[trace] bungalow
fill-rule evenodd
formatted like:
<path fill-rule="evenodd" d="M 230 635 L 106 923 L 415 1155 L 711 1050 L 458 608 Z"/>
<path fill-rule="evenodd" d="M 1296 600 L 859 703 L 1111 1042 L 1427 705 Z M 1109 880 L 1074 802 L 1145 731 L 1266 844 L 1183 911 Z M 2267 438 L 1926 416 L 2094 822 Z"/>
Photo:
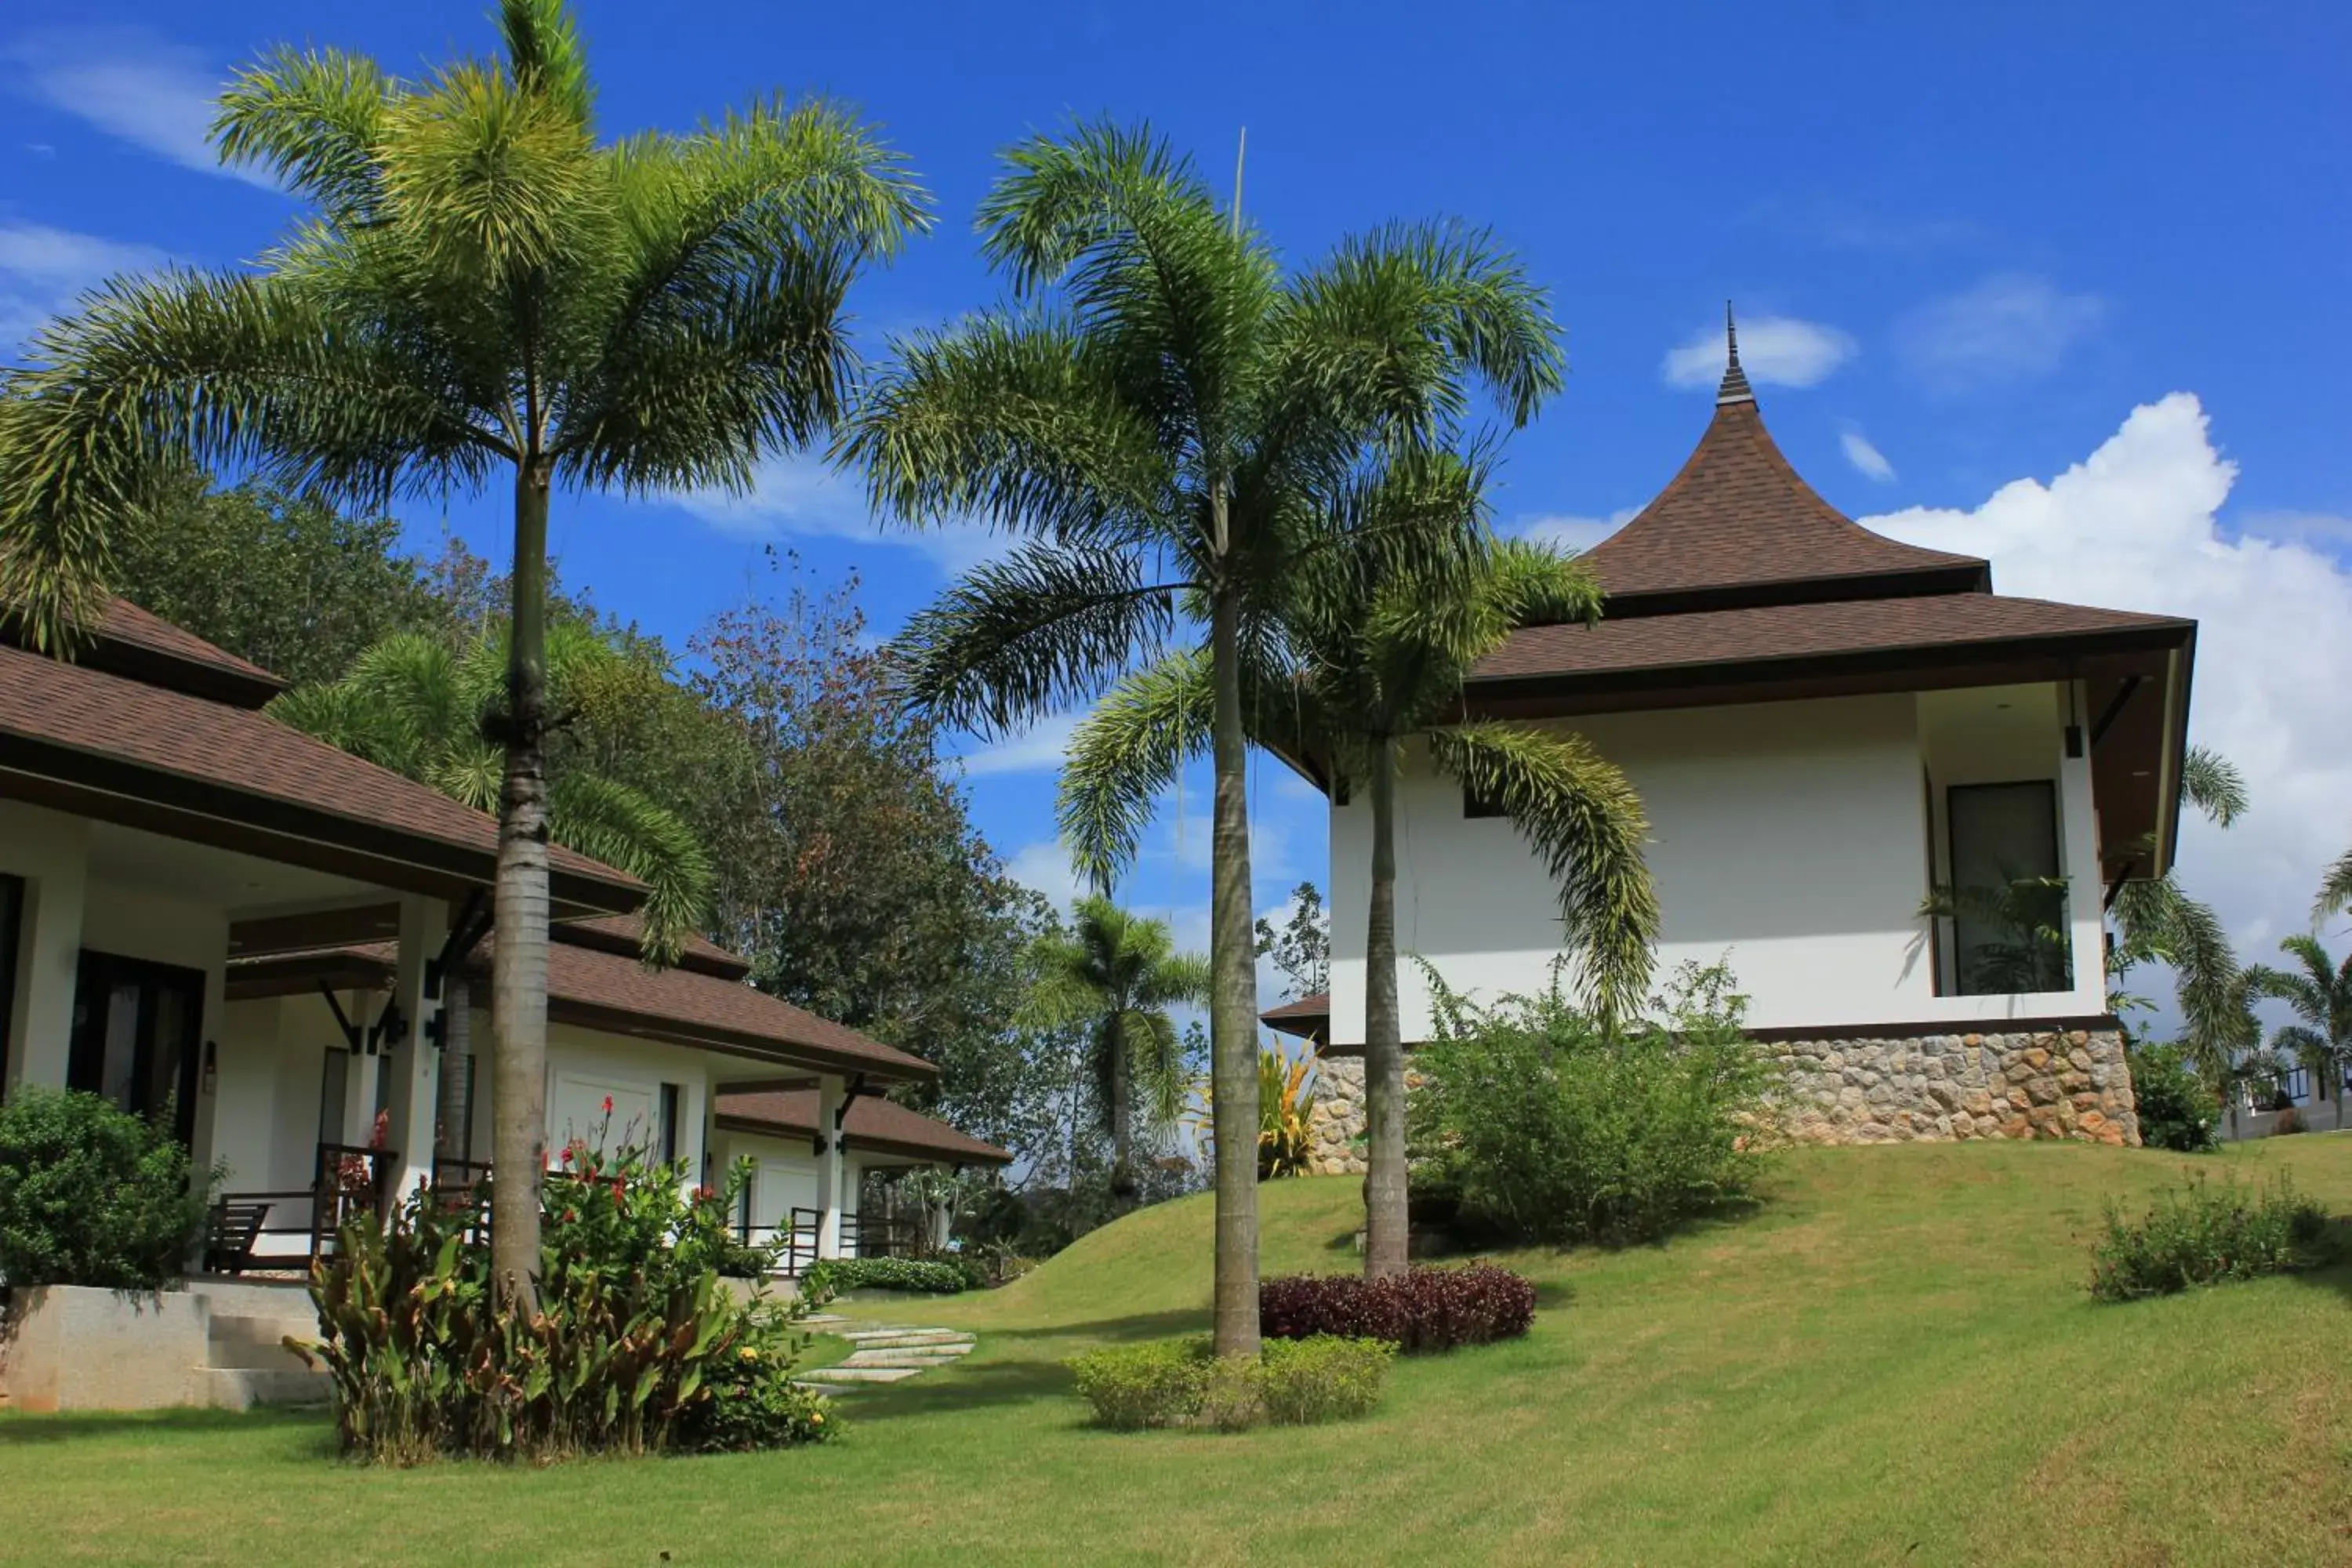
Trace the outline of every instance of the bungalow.
<path fill-rule="evenodd" d="M 1648 507 L 1584 557 L 1607 595 L 1599 624 L 1525 626 L 1474 670 L 1462 704 L 1467 715 L 1576 729 L 1625 772 L 1647 807 L 1663 919 L 1660 966 L 1727 962 L 1750 1002 L 1749 1024 L 1784 1071 L 1783 1114 L 1794 1136 L 1816 1142 L 2000 1136 L 2138 1141 L 2129 1075 L 2105 994 L 2104 912 L 2126 880 L 2162 875 L 2175 854 L 2196 625 L 2189 620 L 1995 595 L 1988 562 L 1884 538 L 1839 513 L 1793 470 L 1767 431 L 1732 338 L 1713 416 L 1681 470 Z M 1514 828 L 1409 751 L 1398 798 L 1398 944 L 1472 996 L 1541 990 L 1560 943 L 1556 893 Z M 1329 814 L 1333 912 L 1332 989 L 1268 1016 L 1268 1025 L 1331 1043 L 1333 1088 L 1347 1100 L 1362 1037 L 1370 827 L 1366 805 L 1335 799 Z M 1432 1017 L 1423 977 L 1409 963 L 1401 976 L 1405 1039 L 1426 1038 Z M 1937 889 L 1960 892 L 1952 912 L 1929 913 Z"/>
<path fill-rule="evenodd" d="M 490 817 L 281 724 L 260 710 L 282 687 L 274 676 L 119 600 L 78 660 L 60 663 L 0 635 L 0 1098 L 30 1085 L 87 1089 L 140 1114 L 170 1114 L 200 1166 L 226 1165 L 228 1187 L 262 1225 L 234 1261 L 307 1258 L 352 1202 L 385 1204 L 429 1181 L 467 1181 L 487 1166 L 488 1084 L 468 1042 L 488 1037 L 467 1005 L 493 881 L 497 826 Z M 560 847 L 551 852 L 551 946 L 547 1143 L 604 1132 L 639 1138 L 707 1173 L 739 1149 L 761 1160 L 761 1182 L 745 1228 L 792 1232 L 801 1258 L 897 1244 L 888 1227 L 857 1228 L 858 1177 L 866 1168 L 1004 1163 L 1010 1156 L 911 1112 L 865 1110 L 884 1088 L 932 1077 L 929 1063 L 751 989 L 744 962 L 705 942 L 661 973 L 639 963 L 632 913 L 646 889 L 628 875 Z"/>

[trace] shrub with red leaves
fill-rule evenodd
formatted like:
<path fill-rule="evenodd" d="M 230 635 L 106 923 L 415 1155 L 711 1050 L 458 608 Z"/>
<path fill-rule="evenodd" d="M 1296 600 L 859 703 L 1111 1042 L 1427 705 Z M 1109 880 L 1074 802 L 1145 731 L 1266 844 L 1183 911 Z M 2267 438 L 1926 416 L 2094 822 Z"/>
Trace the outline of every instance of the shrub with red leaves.
<path fill-rule="evenodd" d="M 1266 1338 L 1303 1339 L 1321 1333 L 1395 1342 L 1408 1355 L 1523 1335 L 1534 1316 L 1535 1289 L 1529 1281 L 1501 1267 L 1481 1263 L 1451 1268 L 1416 1267 L 1402 1274 L 1374 1279 L 1355 1276 L 1294 1276 L 1265 1279 L 1260 1286 L 1261 1331 Z"/>

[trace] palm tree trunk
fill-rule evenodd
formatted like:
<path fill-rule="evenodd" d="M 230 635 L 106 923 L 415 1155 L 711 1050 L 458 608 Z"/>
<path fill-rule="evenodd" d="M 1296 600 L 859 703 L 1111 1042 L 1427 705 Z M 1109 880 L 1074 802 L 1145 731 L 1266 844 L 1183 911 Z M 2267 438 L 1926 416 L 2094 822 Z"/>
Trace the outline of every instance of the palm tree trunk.
<path fill-rule="evenodd" d="M 1405 1148 L 1404 1087 L 1394 906 L 1396 867 L 1394 838 L 1396 750 L 1393 739 L 1381 736 L 1372 748 L 1369 790 L 1373 840 L 1366 953 L 1365 1068 L 1368 1142 L 1366 1276 L 1375 1278 L 1400 1273 L 1408 1268 L 1408 1174 Z"/>
<path fill-rule="evenodd" d="M 1132 1067 L 1128 1055 L 1124 1031 L 1115 1026 L 1106 1032 L 1105 1047 L 1109 1051 L 1108 1074 L 1110 1104 L 1104 1109 L 1112 1134 L 1113 1160 L 1110 1187 L 1115 1210 L 1124 1205 L 1136 1190 L 1131 1169 L 1132 1148 L 1131 1081 Z"/>
<path fill-rule="evenodd" d="M 1257 1289 L 1257 1136 L 1259 1125 L 1255 984 L 1246 791 L 1246 752 L 1241 695 L 1238 605 L 1233 590 L 1220 586 L 1213 596 L 1211 622 L 1213 792 L 1211 959 L 1211 1052 L 1216 1198 L 1213 1346 L 1219 1356 L 1255 1356 L 1260 1348 Z"/>
<path fill-rule="evenodd" d="M 544 1167 L 549 891 L 549 850 L 544 762 L 546 542 L 552 465 L 539 458 L 521 465 L 517 478 L 505 751 L 494 909 L 494 1084 L 492 1261 L 496 1288 L 502 1301 L 527 1309 L 534 1305 L 540 1247 L 541 1189 Z"/>

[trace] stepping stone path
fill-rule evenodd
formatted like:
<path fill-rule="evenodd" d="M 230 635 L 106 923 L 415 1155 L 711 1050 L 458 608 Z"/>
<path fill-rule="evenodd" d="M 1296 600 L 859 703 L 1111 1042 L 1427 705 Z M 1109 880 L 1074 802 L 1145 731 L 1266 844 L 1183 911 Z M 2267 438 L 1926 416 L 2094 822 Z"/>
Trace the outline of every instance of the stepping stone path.
<path fill-rule="evenodd" d="M 802 1326 L 849 1341 L 856 1348 L 841 1364 L 804 1371 L 796 1381 L 801 1387 L 835 1394 L 863 1385 L 901 1382 L 931 1368 L 950 1364 L 974 1349 L 975 1336 L 960 1331 L 870 1323 L 856 1323 L 834 1313 L 803 1318 Z"/>

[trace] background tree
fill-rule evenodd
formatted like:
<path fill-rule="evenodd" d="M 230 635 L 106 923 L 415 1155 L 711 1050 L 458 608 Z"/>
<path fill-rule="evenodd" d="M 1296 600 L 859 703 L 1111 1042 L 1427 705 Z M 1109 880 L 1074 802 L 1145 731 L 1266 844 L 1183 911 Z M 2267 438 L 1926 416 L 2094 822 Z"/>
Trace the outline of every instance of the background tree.
<path fill-rule="evenodd" d="M 2283 970 L 2264 965 L 2248 966 L 2244 978 L 2249 995 L 2285 1001 L 2297 1021 L 2274 1030 L 2269 1043 L 2270 1053 L 2280 1067 L 2292 1062 L 2309 1070 L 2319 1097 L 2341 1100 L 2347 1067 L 2352 1067 L 2352 956 L 2339 966 L 2317 940 L 2305 934 L 2284 938 L 2279 950 L 2295 960 L 2299 969 Z"/>
<path fill-rule="evenodd" d="M 1044 899 L 1013 880 L 970 820 L 968 801 L 929 721 L 896 700 L 888 655 L 870 643 L 855 576 L 829 587 L 814 584 L 785 557 L 788 585 L 777 598 L 721 614 L 695 640 L 694 693 L 740 749 L 742 771 L 697 770 L 706 795 L 687 795 L 691 820 L 705 821 L 716 868 L 711 934 L 750 960 L 756 986 L 920 1055 L 940 1068 L 937 1080 L 892 1090 L 905 1103 L 1015 1152 L 1024 1172 L 1061 1145 L 1070 1042 L 1017 1021 L 1033 980 L 1034 943 L 1058 923 Z"/>
<path fill-rule="evenodd" d="M 1069 931 L 1054 931 L 1040 939 L 1029 1016 L 1040 1027 L 1083 1029 L 1090 1077 L 1097 1087 L 1096 1103 L 1112 1142 L 1112 1193 L 1122 1200 L 1134 1194 L 1132 1136 L 1139 1115 L 1158 1132 L 1176 1125 L 1193 1079 L 1171 1007 L 1204 1002 L 1209 989 L 1208 962 L 1202 956 L 1177 952 L 1166 923 L 1125 911 L 1105 896 L 1078 900 Z"/>
<path fill-rule="evenodd" d="M 1268 245 L 1218 204 L 1192 165 L 1148 131 L 1086 125 L 1016 145 L 978 216 L 983 251 L 1012 285 L 1013 304 L 904 342 L 841 444 L 866 469 L 876 510 L 918 524 L 971 515 L 1024 539 L 1012 552 L 971 573 L 903 633 L 908 696 L 943 722 L 998 733 L 1097 694 L 1124 671 L 1175 645 L 1181 625 L 1198 638 L 1210 673 L 1213 792 L 1211 1045 L 1217 1189 L 1214 1346 L 1223 1355 L 1256 1352 L 1256 1019 L 1241 670 L 1245 648 L 1278 637 L 1296 565 L 1358 530 L 1349 500 L 1369 448 L 1423 448 L 1453 439 L 1476 385 L 1490 391 L 1507 419 L 1522 423 L 1559 381 L 1560 358 L 1543 295 L 1481 235 L 1454 226 L 1392 227 L 1347 243 L 1316 269 L 1287 279 Z M 1398 556 L 1457 554 L 1469 541 L 1443 531 L 1387 534 L 1379 542 Z"/>
<path fill-rule="evenodd" d="M 1465 582 L 1349 569 L 1343 557 L 1291 606 L 1288 631 L 1301 661 L 1296 675 L 1265 667 L 1245 671 L 1245 716 L 1253 740 L 1294 757 L 1328 759 L 1334 790 L 1363 794 L 1371 817 L 1364 1039 L 1368 1147 L 1366 1271 L 1377 1277 L 1406 1268 L 1407 1203 L 1403 1064 L 1395 921 L 1395 786 L 1403 742 L 1423 735 L 1435 768 L 1511 819 L 1559 883 L 1565 937 L 1585 999 L 1608 1028 L 1646 994 L 1660 914 L 1643 853 L 1647 820 L 1623 775 L 1575 734 L 1496 721 L 1446 725 L 1471 668 L 1529 618 L 1583 619 L 1598 614 L 1600 591 L 1581 567 L 1536 543 L 1495 542 Z M 1203 743 L 1204 666 L 1197 655 L 1178 654 L 1118 686 L 1074 733 L 1061 798 L 1061 826 L 1079 866 L 1100 879 L 1132 859 L 1157 797 Z M 1477 477 L 1471 466 L 1444 461 L 1388 476 L 1373 506 L 1376 516 L 1408 509 L 1476 510 Z"/>
<path fill-rule="evenodd" d="M 159 482 L 155 497 L 113 542 L 113 589 L 134 603 L 297 686 L 337 679 L 368 647 L 396 631 L 431 627 L 446 618 L 420 563 L 397 552 L 399 524 L 388 516 L 351 517 L 318 500 L 263 482 L 217 489 L 202 471 L 188 468 Z"/>
<path fill-rule="evenodd" d="M 810 442 L 841 412 L 854 363 L 841 313 L 851 280 L 924 222 L 923 199 L 898 159 L 840 108 L 763 100 L 701 131 L 599 142 L 585 55 L 562 0 L 503 0 L 500 59 L 457 61 L 421 81 L 398 79 L 359 54 L 282 48 L 239 76 L 224 95 L 215 129 L 225 160 L 262 168 L 311 209 L 256 271 L 184 271 L 110 285 L 39 333 L 0 404 L 0 593 L 23 608 L 39 647 L 63 650 L 101 607 L 111 546 L 152 492 L 159 457 L 236 466 L 369 509 L 394 496 L 510 486 L 514 519 L 495 940 L 495 1265 L 501 1293 L 528 1300 L 538 1259 L 544 1086 L 547 939 L 545 614 L 548 519 L 557 488 L 652 493 L 750 487 L 761 456 Z"/>
<path fill-rule="evenodd" d="M 1261 959 L 1271 958 L 1285 980 L 1285 1002 L 1328 991 L 1329 941 L 1328 919 L 1320 891 L 1311 881 L 1301 881 L 1292 891 L 1288 914 L 1279 927 L 1264 916 L 1255 921 L 1255 955 Z"/>

